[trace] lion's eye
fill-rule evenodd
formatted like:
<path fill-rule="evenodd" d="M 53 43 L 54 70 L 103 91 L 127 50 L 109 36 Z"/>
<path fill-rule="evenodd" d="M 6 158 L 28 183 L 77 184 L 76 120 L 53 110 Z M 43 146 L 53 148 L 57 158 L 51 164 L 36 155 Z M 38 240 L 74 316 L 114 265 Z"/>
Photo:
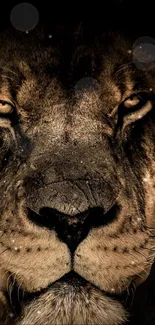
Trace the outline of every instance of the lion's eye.
<path fill-rule="evenodd" d="M 138 93 L 134 93 L 132 94 L 123 101 L 122 106 L 124 114 L 126 114 L 130 113 L 135 112 L 135 111 L 140 109 L 146 105 L 146 103 L 150 102 L 149 94 L 145 92 L 140 92 Z"/>
<path fill-rule="evenodd" d="M 10 102 L 3 100 L 0 99 L 0 115 L 7 115 L 13 113 L 14 109 L 14 105 Z"/>
<path fill-rule="evenodd" d="M 133 94 L 126 98 L 120 105 L 118 109 L 118 124 L 124 128 L 129 124 L 133 123 L 138 120 L 143 118 L 152 108 L 152 102 L 150 96 L 151 95 L 146 92 L 140 92 L 135 94 Z"/>
<path fill-rule="evenodd" d="M 137 106 L 139 104 L 140 104 L 141 99 L 139 95 L 134 94 L 128 98 L 124 101 L 124 107 L 129 108 L 131 108 Z"/>

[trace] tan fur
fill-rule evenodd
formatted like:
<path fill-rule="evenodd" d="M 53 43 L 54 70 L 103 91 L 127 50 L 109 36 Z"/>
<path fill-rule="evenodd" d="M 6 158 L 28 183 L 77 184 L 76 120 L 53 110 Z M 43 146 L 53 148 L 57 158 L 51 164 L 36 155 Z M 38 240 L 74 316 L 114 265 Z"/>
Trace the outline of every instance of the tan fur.
<path fill-rule="evenodd" d="M 11 45 L 13 50 L 12 67 L 7 67 L 6 61 L 10 46 L 7 38 L 1 57 L 1 65 L 4 75 L 0 88 L 0 99 L 10 98 L 9 89 L 5 80 L 5 73 L 13 81 L 12 87 L 16 94 L 16 112 L 21 119 L 13 125 L 8 118 L 0 115 L 0 129 L 2 142 L 0 158 L 4 158 L 9 147 L 11 152 L 8 161 L 4 159 L 0 174 L 1 200 L 0 209 L 0 325 L 55 325 L 120 325 L 125 323 L 129 316 L 123 304 L 119 302 L 119 295 L 130 287 L 131 282 L 136 285 L 145 280 L 149 273 L 154 259 L 154 238 L 148 227 L 154 227 L 155 185 L 154 144 L 149 132 L 154 130 L 152 121 L 144 126 L 141 142 L 132 150 L 130 142 L 131 155 L 135 164 L 130 162 L 130 154 L 120 150 L 119 144 L 128 140 L 128 128 L 139 119 L 144 118 L 152 111 L 151 99 L 138 114 L 142 114 L 138 118 L 135 113 L 129 118 L 124 117 L 121 131 L 114 140 L 115 129 L 118 118 L 118 107 L 128 96 L 135 92 L 133 88 L 135 84 L 134 75 L 128 64 L 122 63 L 122 55 L 112 52 L 105 54 L 100 59 L 100 71 L 96 77 L 100 89 L 86 89 L 81 93 L 75 88 L 71 96 L 67 91 L 58 77 L 52 69 L 59 67 L 59 52 L 54 49 L 49 50 L 33 49 L 34 43 L 24 52 L 16 41 Z M 34 210 L 43 206 L 55 209 L 69 217 L 68 226 L 79 222 L 78 214 L 97 207 L 102 207 L 104 212 L 100 226 L 94 224 L 72 253 L 67 243 L 59 237 L 56 230 L 38 225 L 28 219 L 27 207 L 33 199 L 33 193 L 35 197 L 33 204 Z M 36 298 L 22 305 L 21 312 L 16 314 L 11 305 L 12 293 L 16 283 L 18 292 L 39 293 Z M 94 50 L 80 46 L 73 55 L 72 62 L 77 73 L 80 58 L 88 54 L 95 58 Z M 105 215 L 117 204 L 120 209 L 113 221 L 104 224 Z M 117 84 L 125 68 L 124 83 L 123 92 Z M 73 272 L 79 276 L 67 281 L 65 276 Z M 139 150 L 141 144 L 147 158 L 146 162 Z M 152 87 L 149 77 L 145 75 L 147 88 Z M 114 69 L 115 61 L 120 64 L 119 72 Z M 38 187 L 35 195 L 35 186 L 30 181 L 35 180 Z M 140 200 L 145 206 L 145 212 L 141 211 Z M 115 146 L 110 148 L 111 140 L 114 141 Z M 28 190 L 25 184 L 29 177 Z M 127 62 L 131 61 L 130 55 L 126 58 Z M 28 195 L 32 196 L 28 204 Z M 121 48 L 121 38 L 118 42 Z M 21 79 L 17 75 L 22 73 Z M 100 57 L 103 50 L 101 46 Z M 51 65 L 45 69 L 46 64 Z M 144 89 L 143 84 L 140 89 Z"/>

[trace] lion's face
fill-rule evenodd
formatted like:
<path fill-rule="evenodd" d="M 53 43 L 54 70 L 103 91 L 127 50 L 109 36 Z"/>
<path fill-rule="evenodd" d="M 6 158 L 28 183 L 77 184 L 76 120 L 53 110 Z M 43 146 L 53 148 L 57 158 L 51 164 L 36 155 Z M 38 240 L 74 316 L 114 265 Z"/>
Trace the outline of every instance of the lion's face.
<path fill-rule="evenodd" d="M 137 69 L 131 62 L 130 46 L 119 39 L 113 43 L 109 35 L 109 42 L 112 46 L 112 50 L 108 50 L 107 41 L 96 48 L 79 46 L 68 59 L 63 57 L 64 53 L 51 46 L 34 48 L 30 40 L 24 47 L 2 40 L 4 50 L 1 57 L 0 104 L 0 178 L 1 194 L 0 209 L 1 213 L 0 226 L 1 238 L 0 242 L 1 290 L 4 294 L 9 291 L 10 301 L 12 291 L 23 292 L 29 299 L 21 299 L 20 313 L 15 314 L 15 325 L 40 324 L 101 324 L 106 325 L 123 324 L 126 318 L 126 312 L 119 300 L 119 295 L 129 289 L 131 284 L 137 284 L 144 280 L 149 273 L 153 260 L 153 235 L 149 230 L 153 225 L 155 189 L 153 126 L 154 115 L 153 110 L 153 96 L 154 86 L 150 75 Z M 91 87 L 80 87 L 78 81 L 87 76 L 96 80 Z"/>

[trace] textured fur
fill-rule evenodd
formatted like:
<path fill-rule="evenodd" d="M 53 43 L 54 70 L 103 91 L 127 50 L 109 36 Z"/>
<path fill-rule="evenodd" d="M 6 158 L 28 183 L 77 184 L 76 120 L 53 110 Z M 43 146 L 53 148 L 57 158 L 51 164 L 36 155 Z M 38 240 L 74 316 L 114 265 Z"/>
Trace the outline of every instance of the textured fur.
<path fill-rule="evenodd" d="M 64 43 L 47 40 L 43 34 L 25 35 L 15 32 L 1 35 L 0 73 L 0 99 L 10 101 L 16 108 L 11 115 L 0 114 L 0 183 L 1 189 L 0 212 L 0 265 L 1 269 L 0 324 L 28 325 L 47 324 L 81 325 L 88 324 L 115 325 L 124 324 L 130 315 L 124 304 L 119 298 L 122 292 L 128 292 L 131 284 L 135 287 L 148 276 L 154 257 L 154 213 L 155 199 L 154 138 L 155 134 L 154 123 L 154 94 L 155 88 L 153 72 L 139 71 L 132 62 L 131 48 L 133 40 L 127 40 L 116 34 L 108 33 L 88 44 L 83 43 L 80 27 L 73 36 L 72 48 L 65 48 Z M 81 78 L 92 77 L 95 81 L 89 87 L 81 86 Z M 140 100 L 129 98 L 134 93 L 141 93 Z M 49 214 L 57 210 L 61 214 L 55 216 Z M 128 108 L 132 109 L 135 105 L 137 110 L 125 112 Z M 15 306 L 19 299 L 20 307 Z M 41 215 L 41 208 L 46 209 Z"/>

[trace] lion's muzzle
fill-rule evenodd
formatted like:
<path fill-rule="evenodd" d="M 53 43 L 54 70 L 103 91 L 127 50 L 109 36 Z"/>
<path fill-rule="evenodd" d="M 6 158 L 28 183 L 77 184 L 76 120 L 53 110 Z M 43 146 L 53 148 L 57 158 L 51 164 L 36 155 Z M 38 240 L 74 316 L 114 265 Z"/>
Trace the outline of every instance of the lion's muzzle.
<path fill-rule="evenodd" d="M 90 229 L 94 227 L 103 226 L 109 224 L 115 219 L 118 208 L 116 204 L 116 199 L 119 193 L 118 183 L 115 187 L 108 183 L 103 179 L 98 176 L 94 179 L 84 179 L 68 180 L 45 183 L 44 180 L 45 177 L 38 181 L 39 177 L 36 179 L 32 178 L 28 178 L 25 186 L 27 191 L 27 201 L 28 217 L 30 221 L 42 227 L 46 227 L 50 230 L 54 229 L 57 233 L 60 239 L 67 243 L 71 250 L 73 251 L 82 240 L 87 236 Z"/>

